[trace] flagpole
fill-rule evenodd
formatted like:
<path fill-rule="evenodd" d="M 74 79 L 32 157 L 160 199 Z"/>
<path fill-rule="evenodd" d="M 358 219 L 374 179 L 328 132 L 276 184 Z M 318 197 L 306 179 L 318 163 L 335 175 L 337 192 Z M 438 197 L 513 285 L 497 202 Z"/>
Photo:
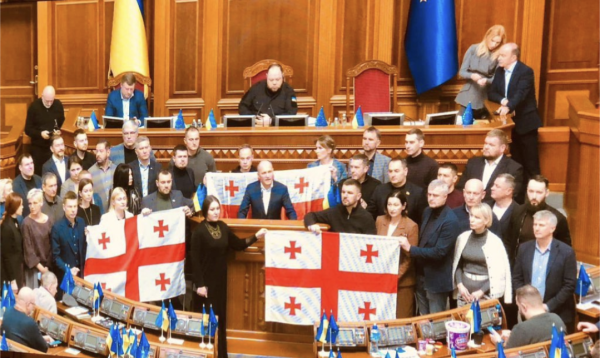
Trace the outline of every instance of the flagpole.
<path fill-rule="evenodd" d="M 203 313 L 201 323 L 202 327 L 201 332 L 204 331 L 204 326 L 205 310 L 205 306 L 203 303 Z M 199 345 L 200 348 L 204 349 L 206 348 L 206 344 L 204 342 L 204 334 L 202 334 L 202 341 Z"/>
<path fill-rule="evenodd" d="M 209 342 L 207 346 L 208 350 L 212 350 L 214 346 L 212 343 L 212 335 L 211 326 L 212 328 L 211 315 L 213 315 L 214 314 L 212 308 L 212 304 L 210 305 L 209 318 L 209 328 L 208 332 L 209 336 Z"/>
<path fill-rule="evenodd" d="M 168 318 L 169 324 L 168 328 L 169 338 L 167 340 L 168 343 L 172 343 L 172 331 L 171 324 L 172 316 L 171 318 L 170 313 L 168 313 Z M 171 305 L 171 301 L 169 298 L 169 308 L 170 310 Z M 171 311 L 167 311 L 169 312 Z"/>
<path fill-rule="evenodd" d="M 331 323 L 330 321 L 328 325 L 329 335 L 329 341 L 330 351 L 332 351 L 332 330 Z M 332 309 L 330 312 L 330 319 L 332 315 Z"/>

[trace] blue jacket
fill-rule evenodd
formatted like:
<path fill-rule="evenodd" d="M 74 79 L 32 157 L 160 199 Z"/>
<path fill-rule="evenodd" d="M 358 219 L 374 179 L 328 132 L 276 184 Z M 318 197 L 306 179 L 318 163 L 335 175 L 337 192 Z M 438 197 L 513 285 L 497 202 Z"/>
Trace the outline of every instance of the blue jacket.
<path fill-rule="evenodd" d="M 129 116 L 131 118 L 136 117 L 140 122 L 143 127 L 145 122 L 144 120 L 148 115 L 148 111 L 144 95 L 140 90 L 134 90 L 134 96 L 130 99 Z M 108 97 L 105 112 L 106 116 L 120 117 L 121 119 L 124 115 L 123 110 L 123 105 L 120 90 L 118 89 L 111 92 Z"/>
<path fill-rule="evenodd" d="M 23 202 L 23 212 L 22 216 L 27 217 L 30 212 L 29 207 L 27 204 L 27 197 L 28 191 L 24 179 L 21 174 L 17 175 L 12 184 L 13 190 L 16 193 L 22 198 Z M 35 184 L 35 187 L 41 189 L 42 185 L 42 181 L 40 176 L 34 174 L 32 178 Z"/>
<path fill-rule="evenodd" d="M 42 177 L 46 172 L 50 172 L 55 174 L 57 178 L 57 194 L 61 193 L 61 188 L 63 183 L 57 167 L 53 159 L 53 155 L 42 165 Z M 65 155 L 64 157 L 65 165 L 65 180 L 70 179 L 70 172 L 68 166 L 69 157 Z"/>
<path fill-rule="evenodd" d="M 74 227 L 71 227 L 67 218 L 63 217 L 61 220 L 54 224 L 51 233 L 51 240 L 53 256 L 55 264 L 58 269 L 59 283 L 65 272 L 65 264 L 69 265 L 70 268 L 77 267 L 80 269 L 78 276 L 83 277 L 87 246 L 85 234 L 84 230 L 86 225 L 84 220 L 80 217 L 76 217 Z"/>
<path fill-rule="evenodd" d="M 248 185 L 238 212 L 238 218 L 247 218 L 250 207 L 252 208 L 252 219 L 269 219 L 278 220 L 282 219 L 281 215 L 282 207 L 285 208 L 287 218 L 291 220 L 297 220 L 297 215 L 291 201 L 287 187 L 280 182 L 274 181 L 271 191 L 271 195 L 268 208 L 268 212 L 265 214 L 262 196 L 261 185 L 258 181 Z"/>
<path fill-rule="evenodd" d="M 426 290 L 433 293 L 441 293 L 453 291 L 452 266 L 456 239 L 459 234 L 456 216 L 450 208 L 445 206 L 437 219 L 433 224 L 433 234 L 429 237 L 423 237 L 424 230 L 430 219 L 432 211 L 430 207 L 426 208 L 423 214 L 422 226 L 420 226 L 419 245 L 410 247 L 410 256 L 418 262 L 416 264 L 422 268 L 425 280 L 424 285 Z"/>

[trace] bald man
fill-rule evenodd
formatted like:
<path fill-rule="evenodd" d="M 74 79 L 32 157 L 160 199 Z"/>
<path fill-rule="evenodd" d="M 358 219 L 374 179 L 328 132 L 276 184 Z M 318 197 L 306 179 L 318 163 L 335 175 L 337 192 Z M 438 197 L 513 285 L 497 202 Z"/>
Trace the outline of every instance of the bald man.
<path fill-rule="evenodd" d="M 453 210 L 458 220 L 458 228 L 460 233 L 470 230 L 470 211 L 472 207 L 481 203 L 486 194 L 482 180 L 476 179 L 470 179 L 464 184 L 463 193 L 465 204 L 458 207 Z M 494 213 L 493 216 L 492 226 L 488 229 L 502 239 L 499 221 Z"/>
<path fill-rule="evenodd" d="M 34 291 L 27 287 L 22 287 L 16 298 L 16 303 L 14 307 L 8 309 L 4 314 L 1 330 L 6 333 L 6 338 L 34 349 L 45 353 L 48 349 L 48 344 L 54 340 L 51 337 L 42 335 L 36 323 L 31 316 L 34 312 L 36 303 Z"/>
<path fill-rule="evenodd" d="M 56 275 L 50 271 L 46 271 L 41 277 L 41 286 L 35 289 L 34 288 L 35 301 L 37 306 L 51 312 L 55 314 L 57 313 L 57 307 L 56 303 L 55 296 L 57 292 L 58 285 L 58 281 Z"/>
<path fill-rule="evenodd" d="M 498 64 L 493 81 L 488 90 L 488 97 L 490 101 L 495 102 L 502 106 L 496 111 L 502 116 L 512 113 L 515 126 L 512 130 L 510 150 L 513 159 L 524 167 L 524 185 L 536 175 L 540 174 L 538 147 L 538 129 L 543 125 L 537 108 L 534 73 L 532 69 L 520 61 L 520 49 L 516 43 L 507 43 L 498 50 Z"/>
<path fill-rule="evenodd" d="M 267 76 L 266 80 L 255 83 L 243 97 L 239 104 L 239 113 L 242 115 L 257 115 L 257 125 L 268 125 L 276 115 L 293 115 L 297 114 L 297 101 L 295 92 L 291 86 L 285 82 L 282 67 L 277 64 L 272 64 L 267 71 Z"/>
<path fill-rule="evenodd" d="M 35 175 L 36 174 L 41 176 L 42 166 L 53 154 L 49 151 L 51 135 L 60 135 L 60 129 L 65 121 L 64 109 L 61 101 L 55 98 L 55 89 L 51 86 L 46 86 L 42 92 L 42 96 L 33 102 L 28 109 L 26 121 L 25 132 L 31 139 L 31 147 L 30 152 L 34 162 Z"/>
<path fill-rule="evenodd" d="M 238 218 L 248 218 L 248 212 L 251 208 L 251 219 L 265 219 L 278 220 L 282 219 L 282 208 L 285 209 L 286 215 L 289 220 L 297 220 L 297 215 L 291 201 L 287 186 L 274 180 L 274 172 L 272 164 L 268 161 L 261 161 L 257 167 L 258 181 L 248 185 L 238 212 Z"/>

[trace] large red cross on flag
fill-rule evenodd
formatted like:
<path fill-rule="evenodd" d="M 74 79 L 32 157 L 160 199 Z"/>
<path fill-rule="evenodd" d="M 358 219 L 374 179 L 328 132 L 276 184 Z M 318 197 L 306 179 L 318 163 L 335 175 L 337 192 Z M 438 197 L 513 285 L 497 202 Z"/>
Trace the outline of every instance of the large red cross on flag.
<path fill-rule="evenodd" d="M 86 262 L 84 276 L 90 282 L 102 282 L 114 292 L 136 301 L 147 302 L 171 298 L 185 293 L 185 282 L 183 273 L 185 253 L 185 216 L 182 210 L 180 208 L 154 213 L 148 216 L 141 215 L 120 221 L 111 213 L 105 215 L 98 226 L 88 226 Z"/>
<path fill-rule="evenodd" d="M 265 241 L 266 293 L 266 321 L 278 322 L 302 325 L 311 325 L 319 320 L 321 312 L 331 310 L 340 322 L 372 320 L 394 319 L 396 311 L 397 280 L 400 255 L 399 243 L 397 239 L 382 236 L 332 233 L 325 233 L 318 235 L 308 232 L 286 231 L 269 231 Z"/>

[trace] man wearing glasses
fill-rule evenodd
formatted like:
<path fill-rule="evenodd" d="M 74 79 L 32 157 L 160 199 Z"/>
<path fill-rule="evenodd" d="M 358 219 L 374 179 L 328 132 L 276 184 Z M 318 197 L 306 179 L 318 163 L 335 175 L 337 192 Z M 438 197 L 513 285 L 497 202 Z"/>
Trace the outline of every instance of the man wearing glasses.
<path fill-rule="evenodd" d="M 138 135 L 138 125 L 134 120 L 129 120 L 123 123 L 122 129 L 123 143 L 117 145 L 111 148 L 110 153 L 110 161 L 116 165 L 123 163 L 130 163 L 137 160 L 137 155 L 135 151 L 135 145 Z M 154 154 L 152 152 L 150 157 L 154 158 Z"/>

